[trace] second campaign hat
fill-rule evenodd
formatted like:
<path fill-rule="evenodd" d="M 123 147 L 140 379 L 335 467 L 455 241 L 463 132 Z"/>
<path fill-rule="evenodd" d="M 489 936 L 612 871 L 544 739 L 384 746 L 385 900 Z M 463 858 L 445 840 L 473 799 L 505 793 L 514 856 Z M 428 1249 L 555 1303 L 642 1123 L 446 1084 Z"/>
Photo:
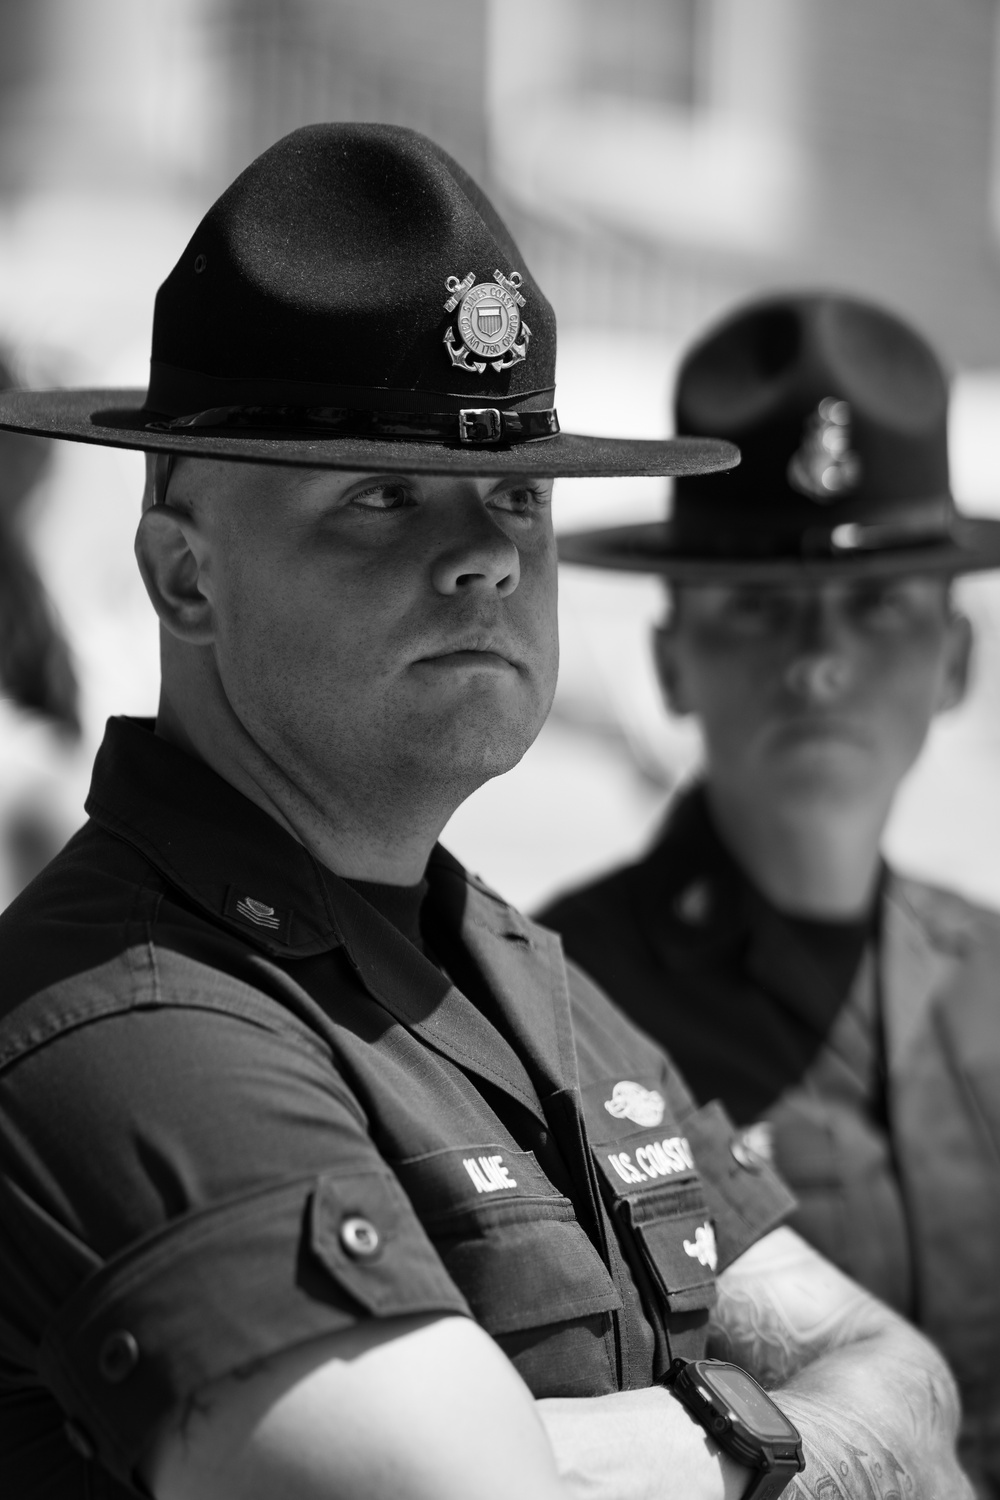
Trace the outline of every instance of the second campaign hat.
<path fill-rule="evenodd" d="M 728 467 L 739 460 L 733 445 L 696 436 L 659 442 L 562 434 L 554 402 L 556 338 L 554 315 L 497 212 L 469 176 L 439 147 L 415 131 L 383 125 L 318 124 L 288 134 L 252 163 L 209 210 L 156 297 L 149 390 L 71 390 L 9 393 L 0 397 L 0 428 L 162 453 L 351 469 L 478 474 L 516 470 L 527 475 L 681 475 Z"/>
<path fill-rule="evenodd" d="M 562 560 L 608 568 L 660 573 L 677 581 L 778 581 L 791 578 L 921 572 L 957 573 L 1000 566 L 1000 520 L 967 518 L 957 511 L 949 487 L 947 436 L 948 386 L 939 361 L 924 339 L 891 313 L 855 297 L 828 293 L 776 296 L 739 307 L 692 348 L 681 365 L 675 399 L 677 432 L 728 438 L 739 445 L 743 462 L 730 474 L 676 481 L 671 517 L 663 522 L 566 534 L 559 539 Z"/>

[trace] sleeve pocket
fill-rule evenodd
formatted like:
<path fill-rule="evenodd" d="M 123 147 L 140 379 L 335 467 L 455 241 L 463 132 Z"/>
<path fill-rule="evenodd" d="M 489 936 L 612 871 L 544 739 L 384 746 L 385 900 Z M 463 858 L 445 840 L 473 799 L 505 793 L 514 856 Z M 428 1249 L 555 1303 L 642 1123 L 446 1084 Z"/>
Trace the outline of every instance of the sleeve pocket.
<path fill-rule="evenodd" d="M 321 1176 L 313 1195 L 309 1213 L 309 1242 L 312 1253 L 332 1279 L 368 1313 L 380 1317 L 446 1310 L 468 1311 L 458 1291 L 394 1176 L 376 1171 Z"/>

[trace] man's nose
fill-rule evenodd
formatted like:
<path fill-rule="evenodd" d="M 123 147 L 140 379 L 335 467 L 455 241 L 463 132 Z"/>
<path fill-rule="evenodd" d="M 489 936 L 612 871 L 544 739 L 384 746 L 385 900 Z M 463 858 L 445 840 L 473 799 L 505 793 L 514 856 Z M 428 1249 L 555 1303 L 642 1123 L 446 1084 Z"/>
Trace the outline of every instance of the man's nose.
<path fill-rule="evenodd" d="M 852 672 L 849 652 L 838 622 L 821 601 L 816 601 L 814 607 L 807 611 L 800 623 L 796 649 L 785 671 L 785 686 L 796 698 L 818 704 L 834 703 L 850 685 Z"/>
<path fill-rule="evenodd" d="M 844 693 L 850 682 L 850 666 L 845 656 L 831 652 L 798 655 L 790 662 L 785 673 L 786 687 L 793 696 L 804 701 L 819 704 L 836 702 Z"/>
<path fill-rule="evenodd" d="M 451 595 L 466 591 L 492 593 L 505 597 L 517 588 L 520 576 L 520 560 L 517 547 L 485 510 L 465 515 L 460 535 L 456 533 L 446 539 L 432 566 L 432 580 L 435 588 L 440 594 Z"/>

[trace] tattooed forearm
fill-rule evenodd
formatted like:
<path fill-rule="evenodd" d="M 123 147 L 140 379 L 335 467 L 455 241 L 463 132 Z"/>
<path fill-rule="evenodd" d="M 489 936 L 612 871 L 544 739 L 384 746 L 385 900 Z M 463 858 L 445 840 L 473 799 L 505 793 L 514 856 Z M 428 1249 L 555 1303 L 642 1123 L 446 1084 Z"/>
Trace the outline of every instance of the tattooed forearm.
<path fill-rule="evenodd" d="M 823 1354 L 870 1336 L 872 1299 L 809 1252 L 802 1255 L 794 1245 L 779 1261 L 774 1261 L 766 1278 L 758 1274 L 752 1264 L 742 1268 L 740 1261 L 720 1278 L 718 1299 L 710 1327 L 710 1347 L 713 1355 L 733 1361 L 750 1370 L 766 1387 L 782 1384 Z"/>
<path fill-rule="evenodd" d="M 845 1497 L 863 1496 L 867 1500 L 901 1500 L 921 1492 L 906 1464 L 865 1423 L 838 1419 L 828 1411 L 820 1412 L 787 1396 L 782 1399 L 782 1405 L 803 1430 L 807 1468 L 797 1477 L 787 1493 L 802 1500 L 841 1500 Z"/>
<path fill-rule="evenodd" d="M 808 1467 L 789 1491 L 801 1500 L 960 1500 L 973 1494 L 953 1455 L 958 1413 L 954 1384 L 940 1356 L 923 1337 L 787 1232 L 778 1232 L 723 1273 L 710 1332 L 710 1352 L 745 1367 L 768 1387 L 801 1431 Z"/>

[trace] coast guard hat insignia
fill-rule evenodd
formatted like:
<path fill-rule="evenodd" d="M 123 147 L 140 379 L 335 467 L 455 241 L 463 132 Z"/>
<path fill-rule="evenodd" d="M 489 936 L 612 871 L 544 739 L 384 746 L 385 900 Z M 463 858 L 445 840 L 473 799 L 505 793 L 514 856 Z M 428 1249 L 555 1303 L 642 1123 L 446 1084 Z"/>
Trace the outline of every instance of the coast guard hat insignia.
<path fill-rule="evenodd" d="M 848 402 L 826 396 L 807 420 L 802 443 L 789 462 L 787 476 L 789 484 L 800 493 L 820 503 L 833 501 L 857 488 L 861 478 L 861 464 L 858 455 L 851 450 L 851 414 Z"/>
<path fill-rule="evenodd" d="M 444 335 L 444 342 L 452 365 L 477 375 L 485 372 L 488 362 L 498 374 L 526 358 L 531 332 L 520 313 L 526 302 L 520 291 L 522 276 L 516 270 L 506 277 L 499 269 L 494 271 L 494 282 L 475 283 L 475 272 L 470 272 L 461 280 L 455 276 L 448 276 L 446 286 L 449 296 L 443 307 L 449 314 L 458 309 L 455 329 L 450 324 Z"/>

